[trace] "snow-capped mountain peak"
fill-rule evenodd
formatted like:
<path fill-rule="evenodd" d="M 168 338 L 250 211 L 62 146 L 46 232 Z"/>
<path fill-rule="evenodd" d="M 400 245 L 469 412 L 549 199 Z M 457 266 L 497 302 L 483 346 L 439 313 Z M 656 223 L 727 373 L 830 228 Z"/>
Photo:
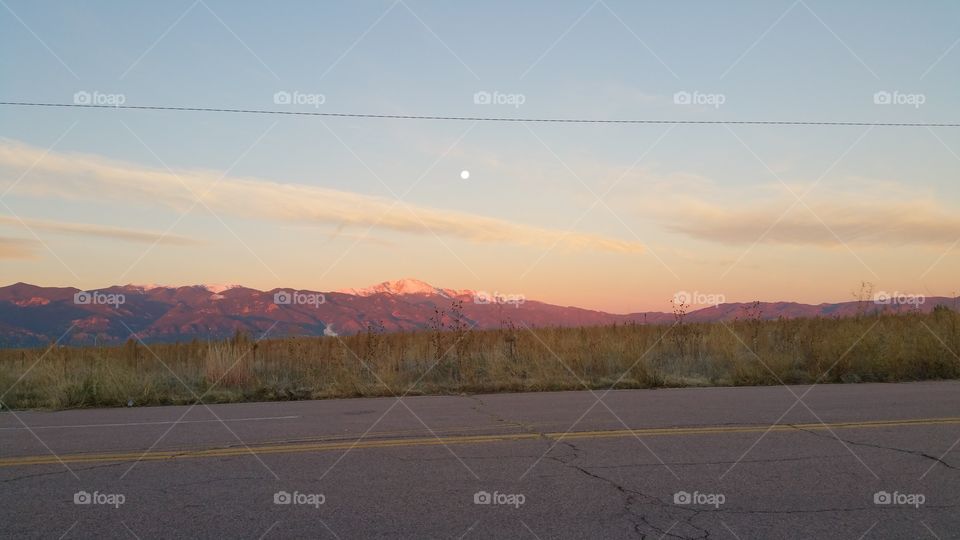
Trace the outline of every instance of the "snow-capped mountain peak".
<path fill-rule="evenodd" d="M 203 284 L 199 285 L 212 293 L 217 294 L 221 293 L 227 290 L 239 287 L 241 286 L 237 284 Z"/>
<path fill-rule="evenodd" d="M 129 283 L 125 287 L 134 289 L 138 289 L 142 291 L 147 292 L 156 289 L 162 289 L 171 288 L 170 286 L 161 284 L 153 283 L 143 284 L 139 284 Z"/>
<path fill-rule="evenodd" d="M 386 281 L 379 284 L 363 288 L 354 288 L 344 289 L 337 291 L 342 293 L 365 297 L 380 294 L 403 295 L 437 295 L 447 297 L 452 297 L 464 294 L 470 294 L 471 291 L 461 291 L 453 289 L 445 289 L 436 287 L 423 281 L 412 278 L 404 278 L 393 281 Z"/>
<path fill-rule="evenodd" d="M 199 284 L 187 287 L 195 287 L 204 289 L 211 293 L 218 294 L 230 289 L 240 287 L 243 285 L 235 284 Z M 146 284 L 129 284 L 126 287 L 140 290 L 144 292 L 148 292 L 157 289 L 178 289 L 180 286 L 152 283 Z"/>

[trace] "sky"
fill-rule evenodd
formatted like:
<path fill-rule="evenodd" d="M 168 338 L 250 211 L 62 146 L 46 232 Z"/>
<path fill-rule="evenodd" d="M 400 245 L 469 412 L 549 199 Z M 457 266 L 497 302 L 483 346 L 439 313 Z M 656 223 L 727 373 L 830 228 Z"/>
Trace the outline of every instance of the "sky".
<path fill-rule="evenodd" d="M 378 119 L 200 112 L 0 106 L 0 281 L 97 289 L 114 284 L 236 283 L 264 290 L 279 287 L 329 291 L 411 276 L 444 287 L 483 290 L 621 313 L 668 309 L 679 290 L 697 299 L 829 302 L 850 300 L 865 280 L 877 291 L 946 296 L 960 291 L 960 128 L 763 125 L 576 124 Z M 407 0 L 267 3 L 195 0 L 148 3 L 1 0 L 0 10 L 0 101 L 104 104 L 471 117 L 629 119 L 732 121 L 759 120 L 952 123 L 960 121 L 960 4 L 951 1 L 905 2 L 748 1 L 720 2 L 450 2 Z"/>

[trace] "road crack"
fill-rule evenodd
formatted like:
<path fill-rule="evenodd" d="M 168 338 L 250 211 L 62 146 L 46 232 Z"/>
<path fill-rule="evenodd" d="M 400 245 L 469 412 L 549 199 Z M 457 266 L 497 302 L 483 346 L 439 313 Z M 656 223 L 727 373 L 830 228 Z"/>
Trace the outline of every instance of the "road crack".
<path fill-rule="evenodd" d="M 491 411 L 486 410 L 489 406 L 478 396 L 471 395 L 464 396 L 478 404 L 470 408 L 478 413 L 486 416 L 499 424 L 515 428 L 527 433 L 534 434 L 545 437 L 544 433 L 537 430 L 532 426 L 521 421 L 517 421 L 511 420 Z"/>
<path fill-rule="evenodd" d="M 699 527 L 690 521 L 700 513 L 695 509 L 678 507 L 660 500 L 658 497 L 630 488 L 615 480 L 596 473 L 581 465 L 574 463 L 581 458 L 582 451 L 574 444 L 561 438 L 557 442 L 570 449 L 571 453 L 558 456 L 546 456 L 545 458 L 572 469 L 590 478 L 604 482 L 617 490 L 623 498 L 623 506 L 621 515 L 632 524 L 634 532 L 639 538 L 644 539 L 649 536 L 645 529 L 654 531 L 657 538 L 675 538 L 685 540 L 701 540 L 710 538 L 710 531 Z M 638 506 L 656 506 L 669 512 L 679 512 L 687 515 L 683 518 L 674 520 L 674 524 L 665 529 L 652 523 Z M 674 527 L 681 522 L 703 534 L 696 536 L 682 536 L 673 532 Z"/>
<path fill-rule="evenodd" d="M 839 440 L 847 444 L 878 449 L 893 451 L 916 456 L 931 460 L 953 470 L 957 470 L 958 468 L 938 457 L 919 450 L 913 450 L 862 442 L 845 439 L 840 437 L 832 432 L 829 435 L 795 425 L 788 424 L 798 430 L 818 437 Z"/>

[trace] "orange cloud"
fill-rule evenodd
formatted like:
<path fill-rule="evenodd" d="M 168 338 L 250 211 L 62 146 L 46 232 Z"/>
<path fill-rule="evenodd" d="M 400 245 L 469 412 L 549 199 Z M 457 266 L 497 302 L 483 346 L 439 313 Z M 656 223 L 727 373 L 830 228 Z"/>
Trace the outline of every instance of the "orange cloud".
<path fill-rule="evenodd" d="M 215 212 L 243 217 L 290 223 L 318 223 L 364 227 L 375 226 L 408 233 L 448 235 L 475 242 L 501 243 L 549 248 L 555 245 L 561 249 L 590 250 L 624 253 L 640 253 L 645 249 L 639 243 L 593 234 L 557 230 L 464 212 L 419 206 L 352 192 L 252 178 L 224 177 L 213 171 L 164 171 L 104 159 L 97 156 L 48 152 L 10 140 L 0 140 L 0 171 L 22 171 L 32 167 L 30 181 L 16 185 L 19 192 L 46 197 L 50 196 L 85 199 L 95 198 L 142 204 L 161 204 L 183 212 L 198 200 Z"/>

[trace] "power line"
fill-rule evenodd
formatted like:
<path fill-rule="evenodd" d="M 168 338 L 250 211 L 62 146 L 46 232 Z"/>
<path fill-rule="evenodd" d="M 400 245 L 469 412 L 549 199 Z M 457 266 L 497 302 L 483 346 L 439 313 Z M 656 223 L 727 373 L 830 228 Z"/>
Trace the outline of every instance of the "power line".
<path fill-rule="evenodd" d="M 0 105 L 11 106 L 58 108 L 75 108 L 129 110 L 143 110 L 250 114 L 380 119 L 457 121 L 492 122 L 596 124 L 712 125 L 780 125 L 803 126 L 851 126 L 874 127 L 926 127 L 930 128 L 951 127 L 960 127 L 960 123 L 892 122 L 845 121 L 800 121 L 778 120 L 683 120 L 661 119 L 595 119 L 573 118 L 534 118 L 410 115 L 328 112 L 194 107 L 168 106 L 76 104 L 70 103 L 10 102 L 0 102 Z"/>

